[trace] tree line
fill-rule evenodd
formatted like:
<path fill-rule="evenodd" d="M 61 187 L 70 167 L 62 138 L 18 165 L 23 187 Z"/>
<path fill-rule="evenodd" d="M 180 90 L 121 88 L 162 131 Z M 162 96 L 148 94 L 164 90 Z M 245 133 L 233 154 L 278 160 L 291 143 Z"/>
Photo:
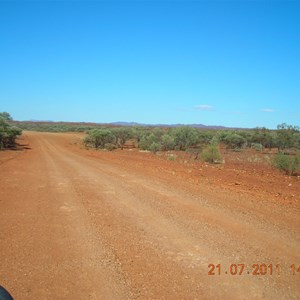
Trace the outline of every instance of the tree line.
<path fill-rule="evenodd" d="M 293 149 L 300 149 L 300 129 L 296 126 L 284 124 L 278 125 L 277 130 L 270 130 L 264 127 L 247 130 L 207 130 L 199 129 L 188 126 L 184 126 L 172 128 L 132 127 L 108 128 L 95 128 L 89 131 L 87 136 L 84 141 L 86 145 L 96 148 L 105 148 L 105 144 L 113 144 L 117 147 L 123 148 L 125 143 L 130 139 L 136 139 L 139 148 L 153 152 L 162 151 L 175 150 L 184 151 L 195 148 L 201 149 L 210 144 L 223 144 L 226 148 L 231 149 L 253 148 L 261 151 L 266 148 L 277 148 L 279 152 L 284 152 Z"/>
<path fill-rule="evenodd" d="M 205 161 L 211 163 L 218 163 L 222 162 L 222 158 L 220 150 L 220 145 L 228 149 L 239 150 L 239 149 L 250 148 L 260 151 L 267 149 L 278 148 L 278 153 L 272 161 L 273 166 L 291 175 L 300 170 L 300 156 L 299 152 L 300 146 L 300 131 L 299 127 L 290 125 L 284 123 L 277 126 L 277 130 L 270 130 L 264 127 L 260 127 L 250 130 L 207 130 L 199 129 L 188 126 L 184 126 L 173 128 L 122 127 L 118 128 L 97 128 L 90 130 L 84 140 L 84 144 L 89 147 L 111 150 L 118 148 L 123 149 L 126 142 L 130 139 L 134 139 L 137 143 L 139 148 L 153 152 L 174 150 L 181 151 L 188 151 L 194 154 L 195 159 L 200 158 Z"/>

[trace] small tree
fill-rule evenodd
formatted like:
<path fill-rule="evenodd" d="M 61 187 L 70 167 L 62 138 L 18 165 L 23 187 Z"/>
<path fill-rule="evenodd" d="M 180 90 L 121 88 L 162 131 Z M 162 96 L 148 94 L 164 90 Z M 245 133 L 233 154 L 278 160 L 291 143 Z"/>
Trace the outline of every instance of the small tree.
<path fill-rule="evenodd" d="M 175 128 L 171 131 L 171 135 L 172 135 L 174 139 L 175 147 L 179 150 L 185 150 L 192 146 L 196 145 L 198 142 L 198 133 L 197 129 L 187 126 L 183 126 Z"/>
<path fill-rule="evenodd" d="M 117 143 L 123 151 L 124 145 L 133 135 L 132 132 L 130 128 L 122 127 L 118 128 L 116 128 L 112 131 L 116 138 Z"/>
<path fill-rule="evenodd" d="M 201 146 L 204 146 L 210 144 L 215 135 L 215 132 L 214 132 L 210 130 L 199 130 L 198 133 L 198 141 Z"/>
<path fill-rule="evenodd" d="M 15 126 L 12 126 L 7 123 L 4 119 L 5 118 L 0 117 L 0 147 L 1 149 L 4 148 L 14 147 L 15 145 L 15 141 L 17 137 L 18 136 L 22 134 L 22 130 Z"/>
<path fill-rule="evenodd" d="M 11 116 L 8 112 L 0 112 L 0 118 L 4 119 L 6 121 L 12 121 L 13 120 Z"/>
<path fill-rule="evenodd" d="M 219 163 L 222 159 L 222 157 L 217 145 L 213 144 L 212 144 L 203 149 L 203 150 L 201 153 L 201 157 L 203 161 L 211 163 Z"/>
<path fill-rule="evenodd" d="M 151 145 L 154 143 L 154 144 L 158 144 L 160 142 L 159 137 L 154 134 L 153 132 L 149 134 L 149 132 L 148 131 L 141 139 L 139 145 L 142 149 L 146 150 L 150 150 Z"/>
<path fill-rule="evenodd" d="M 272 134 L 270 130 L 264 127 L 258 127 L 254 129 L 254 130 L 252 138 L 252 143 L 259 144 L 266 148 L 272 148 L 272 147 L 274 144 L 274 139 Z"/>
<path fill-rule="evenodd" d="M 88 132 L 88 136 L 84 139 L 84 143 L 87 145 L 91 145 L 97 149 L 97 148 L 101 148 L 103 149 L 107 143 L 111 143 L 115 141 L 115 137 L 111 131 L 112 130 L 106 129 L 93 129 Z"/>
<path fill-rule="evenodd" d="M 135 126 L 131 128 L 132 134 L 132 138 L 135 138 L 138 144 L 139 144 L 143 136 L 145 136 L 147 133 L 148 129 L 144 127 L 139 126 Z"/>
<path fill-rule="evenodd" d="M 223 140 L 223 141 L 226 145 L 229 148 L 238 149 L 242 148 L 242 147 L 245 143 L 246 142 L 245 138 L 238 134 L 234 132 L 230 132 Z"/>
<path fill-rule="evenodd" d="M 158 143 L 154 142 L 150 145 L 149 150 L 155 154 L 157 152 L 161 150 L 161 145 Z"/>
<path fill-rule="evenodd" d="M 174 137 L 168 134 L 164 134 L 161 138 L 161 142 L 162 150 L 164 151 L 173 150 L 174 148 Z"/>
<path fill-rule="evenodd" d="M 277 153 L 279 154 L 276 154 L 273 160 L 273 166 L 278 169 L 283 171 L 288 175 L 294 175 L 295 173 L 296 172 L 300 170 L 300 154 L 294 156 L 281 153 Z"/>
<path fill-rule="evenodd" d="M 299 143 L 300 130 L 298 126 L 286 125 L 288 124 L 284 123 L 277 126 L 277 132 L 276 130 L 277 136 L 277 146 L 279 151 L 286 149 L 296 147 L 294 148 L 299 147 L 298 143 Z"/>

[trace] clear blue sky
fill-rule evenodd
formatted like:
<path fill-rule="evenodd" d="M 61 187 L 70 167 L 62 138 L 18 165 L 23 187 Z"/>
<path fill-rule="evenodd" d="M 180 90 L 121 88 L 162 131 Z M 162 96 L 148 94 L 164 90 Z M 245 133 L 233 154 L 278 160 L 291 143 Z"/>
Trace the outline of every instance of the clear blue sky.
<path fill-rule="evenodd" d="M 158 1 L 13 1 L 0 1 L 0 111 L 8 111 L 17 120 L 89 121 L 94 122 L 132 121 L 144 123 L 174 123 L 216 125 L 239 127 L 265 126 L 271 129 L 284 122 L 293 125 L 300 125 L 300 1 Z"/>

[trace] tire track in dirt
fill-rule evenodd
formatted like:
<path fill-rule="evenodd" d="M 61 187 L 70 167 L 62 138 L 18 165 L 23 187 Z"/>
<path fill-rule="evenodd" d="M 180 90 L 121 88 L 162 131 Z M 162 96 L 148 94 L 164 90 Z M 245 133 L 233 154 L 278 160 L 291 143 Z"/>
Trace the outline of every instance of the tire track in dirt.
<path fill-rule="evenodd" d="M 33 147 L 39 151 L 29 153 L 21 160 L 16 160 L 15 170 L 5 174 L 8 181 L 13 179 L 18 190 L 17 195 L 12 188 L 7 187 L 1 202 L 5 201 L 5 205 L 1 211 L 1 252 L 0 279 L 2 284 L 9 288 L 15 299 L 124 299 L 129 298 L 129 293 L 120 274 L 109 253 L 103 245 L 100 238 L 94 235 L 93 229 L 78 196 L 74 190 L 70 181 L 58 165 L 55 157 L 50 154 L 45 144 L 38 139 L 32 139 Z M 22 163 L 21 168 L 17 168 Z"/>
<path fill-rule="evenodd" d="M 145 299 L 153 298 L 172 299 L 181 299 L 187 296 L 198 299 L 206 299 L 206 288 L 197 277 L 198 272 L 188 272 L 173 262 L 174 258 L 170 260 L 170 253 L 165 253 L 158 248 L 158 240 L 152 236 L 148 237 L 145 225 L 157 234 L 171 241 L 185 241 L 185 233 L 176 232 L 170 239 L 170 225 L 159 218 L 155 213 L 137 203 L 132 204 L 136 199 L 117 185 L 121 184 L 110 176 L 102 176 L 98 169 L 91 168 L 87 164 L 89 160 L 79 164 L 77 161 L 80 157 L 73 158 L 72 154 L 65 156 L 56 145 L 44 140 L 45 145 L 55 153 L 56 158 L 68 178 L 72 176 L 77 193 L 81 194 L 85 207 L 89 212 L 94 221 L 95 227 L 99 228 L 99 235 L 105 238 L 107 244 L 114 251 L 116 259 L 115 263 L 120 264 L 129 287 L 134 298 Z M 149 213 L 153 214 L 154 220 L 149 224 Z M 185 249 L 183 242 L 179 243 L 184 253 Z M 191 241 L 186 241 L 191 249 L 192 247 Z"/>

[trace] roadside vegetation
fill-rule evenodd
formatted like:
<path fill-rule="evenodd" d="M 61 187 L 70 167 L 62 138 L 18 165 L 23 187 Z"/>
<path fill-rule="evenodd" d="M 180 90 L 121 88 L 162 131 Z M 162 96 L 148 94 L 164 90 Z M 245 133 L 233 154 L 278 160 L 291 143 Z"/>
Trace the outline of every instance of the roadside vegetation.
<path fill-rule="evenodd" d="M 221 153 L 217 145 L 213 144 L 211 144 L 202 150 L 201 157 L 203 161 L 210 163 L 222 163 L 222 158 Z"/>
<path fill-rule="evenodd" d="M 257 128 L 250 130 L 209 130 L 199 129 L 188 126 L 184 126 L 172 128 L 144 127 L 99 128 L 88 131 L 87 135 L 84 142 L 87 147 L 91 147 L 99 149 L 113 150 L 119 148 L 123 149 L 126 144 L 129 140 L 134 140 L 134 142 L 140 149 L 154 153 L 165 151 L 184 151 L 189 153 L 195 159 L 201 159 L 202 161 L 214 164 L 219 163 L 224 163 L 220 149 L 224 149 L 230 151 L 242 151 L 245 149 L 253 149 L 259 152 L 271 151 L 276 148 L 278 153 L 271 161 L 272 166 L 290 175 L 297 174 L 300 170 L 300 132 L 299 127 L 285 124 L 279 124 L 276 130 L 270 130 L 266 128 Z"/>
<path fill-rule="evenodd" d="M 22 122 L 17 122 L 12 120 L 9 114 L 1 113 L 2 131 L 10 131 L 11 135 L 11 139 L 2 140 L 1 148 L 12 144 L 16 136 L 20 133 L 20 129 L 12 126 L 15 125 L 24 130 L 55 132 L 85 132 L 86 136 L 83 142 L 87 148 L 104 149 L 110 151 L 117 149 L 124 149 L 124 147 L 137 147 L 142 150 L 154 153 L 176 151 L 183 151 L 189 153 L 191 157 L 213 164 L 223 162 L 222 153 L 226 151 L 240 152 L 246 149 L 253 149 L 259 153 L 265 153 L 269 151 L 273 158 L 270 161 L 272 166 L 290 175 L 298 174 L 300 171 L 299 161 L 300 145 L 300 127 L 289 125 L 285 123 L 278 125 L 276 130 L 270 130 L 264 127 L 258 127 L 254 129 L 226 129 L 218 130 L 193 128 L 189 126 L 171 127 L 132 126 L 117 127 L 88 123 Z M 277 155 L 273 154 L 275 149 Z M 3 125 L 4 122 L 9 125 Z"/>
<path fill-rule="evenodd" d="M 297 173 L 296 172 L 300 171 L 300 154 L 292 155 L 281 153 L 277 153 L 279 154 L 276 154 L 273 160 L 273 166 L 278 169 L 283 171 L 288 175 L 294 175 Z"/>
<path fill-rule="evenodd" d="M 15 143 L 16 139 L 22 132 L 23 131 L 19 128 L 10 124 L 12 120 L 12 118 L 9 113 L 5 112 L 1 112 L 3 113 L 0 113 L 0 149 L 11 148 L 15 147 Z"/>

